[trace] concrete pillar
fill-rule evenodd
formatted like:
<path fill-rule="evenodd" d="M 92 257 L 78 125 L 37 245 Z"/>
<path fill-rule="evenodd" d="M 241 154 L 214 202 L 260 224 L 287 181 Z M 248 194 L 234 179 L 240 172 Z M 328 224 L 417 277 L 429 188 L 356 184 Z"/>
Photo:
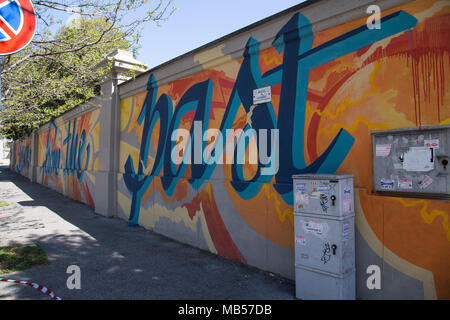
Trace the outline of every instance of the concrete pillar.
<path fill-rule="evenodd" d="M 15 171 L 15 148 L 16 142 L 13 140 L 10 145 L 10 162 L 9 167 L 11 171 Z"/>
<path fill-rule="evenodd" d="M 3 164 L 4 158 L 4 149 L 6 149 L 5 146 L 5 142 L 6 140 L 4 138 L 0 136 L 0 164 Z"/>
<path fill-rule="evenodd" d="M 100 111 L 100 124 L 99 169 L 95 173 L 95 212 L 108 217 L 117 216 L 117 183 L 119 168 L 120 118 L 120 98 L 118 92 L 118 86 L 123 82 L 145 71 L 146 66 L 134 58 L 131 52 L 119 49 L 110 54 L 101 62 L 96 66 L 104 67 L 110 64 L 111 70 L 107 78 L 101 86 L 101 96 L 99 97 Z"/>
<path fill-rule="evenodd" d="M 29 173 L 29 179 L 33 182 L 37 182 L 38 172 L 39 168 L 38 167 L 38 136 L 37 131 L 34 131 L 31 135 L 31 155 Z"/>

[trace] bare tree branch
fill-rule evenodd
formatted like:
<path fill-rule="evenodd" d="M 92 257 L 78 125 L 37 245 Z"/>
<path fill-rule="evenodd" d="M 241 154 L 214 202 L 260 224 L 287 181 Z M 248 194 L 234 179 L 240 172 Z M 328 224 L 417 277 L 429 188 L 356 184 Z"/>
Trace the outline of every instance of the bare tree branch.
<path fill-rule="evenodd" d="M 3 59 L 0 73 L 2 80 L 2 94 L 1 98 L 3 109 L 0 113 L 0 133 L 15 138 L 25 135 L 41 124 L 79 104 L 84 103 L 96 94 L 96 89 L 108 68 L 93 69 L 107 54 L 118 48 L 137 50 L 140 32 L 145 23 L 158 23 L 167 20 L 173 12 L 172 0 L 161 0 L 151 3 L 146 0 L 37 0 L 33 2 L 38 23 L 38 29 L 33 40 L 25 49 Z M 70 22 L 66 20 L 72 15 Z"/>

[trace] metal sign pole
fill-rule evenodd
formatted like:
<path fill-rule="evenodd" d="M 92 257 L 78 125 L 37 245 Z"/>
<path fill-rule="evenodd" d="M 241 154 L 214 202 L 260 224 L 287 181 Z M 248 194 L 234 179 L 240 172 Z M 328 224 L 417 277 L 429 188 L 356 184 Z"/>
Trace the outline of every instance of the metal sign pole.
<path fill-rule="evenodd" d="M 3 55 L 7 55 L 15 53 L 21 50 L 29 44 L 34 36 L 36 29 L 36 18 L 34 9 L 31 0 L 22 0 L 8 1 L 0 0 L 2 9 L 0 16 L 1 23 L 0 26 L 0 70 L 2 69 L 3 59 Z M 1 76 L 0 79 L 0 111 L 2 110 L 1 95 Z"/>
<path fill-rule="evenodd" d="M 2 109 L 2 102 L 1 100 L 2 96 L 2 92 L 1 92 L 2 90 L 1 75 L 2 66 L 3 62 L 3 56 L 0 56 L 0 112 Z"/>

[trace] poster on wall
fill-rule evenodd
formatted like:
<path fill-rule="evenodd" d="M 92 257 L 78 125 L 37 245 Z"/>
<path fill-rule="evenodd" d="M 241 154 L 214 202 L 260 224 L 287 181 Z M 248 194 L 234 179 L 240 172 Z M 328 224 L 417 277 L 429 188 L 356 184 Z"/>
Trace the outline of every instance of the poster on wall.
<path fill-rule="evenodd" d="M 426 147 L 410 147 L 408 151 L 403 155 L 403 169 L 407 171 L 421 172 L 425 172 L 430 171 L 434 169 L 433 154 L 433 149 Z"/>

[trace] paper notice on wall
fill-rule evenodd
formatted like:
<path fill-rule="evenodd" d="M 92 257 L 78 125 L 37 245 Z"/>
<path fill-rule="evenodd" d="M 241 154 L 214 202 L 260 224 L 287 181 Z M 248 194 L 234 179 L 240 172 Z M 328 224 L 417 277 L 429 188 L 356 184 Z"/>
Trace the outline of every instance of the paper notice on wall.
<path fill-rule="evenodd" d="M 432 139 L 428 140 L 424 140 L 424 147 L 430 148 L 439 149 L 439 139 Z"/>
<path fill-rule="evenodd" d="M 410 179 L 398 179 L 398 187 L 401 189 L 412 189 L 412 180 Z"/>
<path fill-rule="evenodd" d="M 434 169 L 434 162 L 431 161 L 433 154 L 432 149 L 425 147 L 411 147 L 407 152 L 403 154 L 403 169 L 407 171 L 421 172 L 425 172 L 430 171 Z"/>
<path fill-rule="evenodd" d="M 426 175 L 425 176 L 419 183 L 419 187 L 422 189 L 426 189 L 425 188 L 432 184 L 433 181 L 432 178 Z"/>
<path fill-rule="evenodd" d="M 385 144 L 383 145 L 376 145 L 376 156 L 383 157 L 385 157 L 389 155 L 390 154 L 391 146 L 390 144 Z"/>

